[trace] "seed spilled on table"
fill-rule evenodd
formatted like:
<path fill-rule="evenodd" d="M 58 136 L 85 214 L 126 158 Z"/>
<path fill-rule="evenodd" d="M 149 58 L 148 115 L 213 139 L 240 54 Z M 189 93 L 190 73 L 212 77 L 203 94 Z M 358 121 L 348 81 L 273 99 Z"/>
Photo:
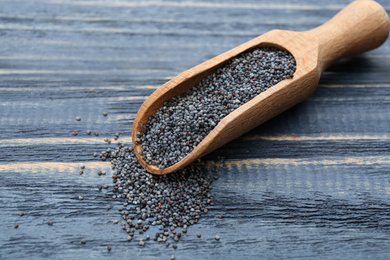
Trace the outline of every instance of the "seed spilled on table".
<path fill-rule="evenodd" d="M 123 208 L 118 209 L 123 218 L 122 225 L 122 229 L 128 233 L 128 241 L 132 240 L 133 237 L 136 232 L 142 234 L 148 231 L 151 226 L 158 227 L 162 232 L 156 233 L 155 240 L 159 242 L 168 242 L 164 244 L 169 246 L 168 238 L 178 242 L 182 234 L 174 229 L 180 228 L 185 232 L 189 226 L 196 224 L 201 217 L 206 212 L 206 208 L 211 202 L 211 196 L 210 194 L 212 179 L 204 173 L 203 168 L 199 165 L 192 165 L 170 175 L 158 176 L 148 173 L 139 163 L 132 148 L 119 143 L 115 151 L 110 150 L 103 153 L 103 157 L 111 158 L 111 164 L 116 171 L 112 176 L 114 185 L 113 194 L 113 198 L 117 198 L 124 199 Z M 139 245 L 143 246 L 150 237 L 148 233 L 145 239 L 140 240 Z"/>
<path fill-rule="evenodd" d="M 244 53 L 230 60 L 222 67 L 212 74 L 203 79 L 199 84 L 191 88 L 187 93 L 174 97 L 169 101 L 165 102 L 161 108 L 153 115 L 149 117 L 147 123 L 141 125 L 143 131 L 137 133 L 136 144 L 141 144 L 142 148 L 139 153 L 146 163 L 156 165 L 161 169 L 171 166 L 181 160 L 197 146 L 222 119 L 239 107 L 274 85 L 285 79 L 292 78 L 296 68 L 296 63 L 294 57 L 286 51 L 273 48 L 257 48 L 251 51 Z"/>
<path fill-rule="evenodd" d="M 262 92 L 284 79 L 291 78 L 296 67 L 294 58 L 288 52 L 272 48 L 259 48 L 249 52 L 245 53 L 231 60 L 213 74 L 207 77 L 185 94 L 174 98 L 168 102 L 150 118 L 147 124 L 143 125 L 143 132 L 138 132 L 136 143 L 142 143 L 141 155 L 146 162 L 152 164 L 157 164 L 159 168 L 169 167 L 191 152 L 212 129 L 227 115 Z M 118 147 L 114 151 L 108 149 L 100 153 L 101 160 L 111 159 L 111 168 L 115 171 L 112 177 L 114 186 L 110 196 L 114 199 L 123 199 L 123 207 L 118 209 L 122 218 L 121 227 L 127 234 L 127 241 L 131 241 L 137 232 L 141 237 L 145 232 L 146 237 L 138 239 L 138 245 L 143 246 L 150 241 L 150 235 L 146 234 L 152 226 L 159 230 L 152 239 L 159 243 L 163 242 L 166 247 L 170 246 L 169 238 L 173 241 L 172 248 L 176 249 L 182 233 L 187 233 L 190 226 L 198 223 L 202 216 L 208 212 L 208 207 L 215 205 L 211 200 L 212 181 L 218 179 L 217 175 L 210 177 L 204 172 L 204 168 L 199 164 L 192 164 L 181 170 L 167 175 L 153 175 L 147 172 L 138 161 L 131 146 L 118 143 Z M 222 167 L 224 158 L 218 163 L 213 162 L 211 169 L 216 172 Z M 109 139 L 105 137 L 104 142 L 110 143 Z M 119 135 L 117 132 L 114 139 L 118 139 Z M 108 188 L 108 184 L 103 186 L 104 190 Z M 103 171 L 99 171 L 99 175 L 103 175 Z M 120 221 L 114 220 L 114 225 Z M 215 239 L 220 240 L 218 234 Z M 93 157 L 98 157 L 96 152 Z M 197 237 L 201 237 L 200 232 Z"/>
<path fill-rule="evenodd" d="M 177 243 L 181 237 L 180 229 L 185 234 L 189 226 L 197 223 L 201 216 L 207 212 L 206 206 L 211 204 L 211 196 L 210 194 L 212 179 L 205 174 L 203 169 L 200 164 L 187 167 L 187 168 L 167 176 L 155 176 L 147 172 L 139 163 L 135 155 L 132 147 L 128 147 L 118 142 L 118 147 L 114 150 L 109 148 L 101 152 L 99 157 L 103 160 L 111 159 L 111 169 L 116 171 L 112 173 L 112 179 L 114 184 L 110 197 L 114 199 L 123 199 L 123 207 L 118 209 L 123 220 L 121 224 L 122 228 L 127 234 L 127 241 L 132 241 L 137 232 L 141 237 L 138 241 L 139 246 L 144 246 L 150 239 L 149 228 L 153 226 L 161 231 L 154 240 L 159 242 L 163 242 L 167 248 L 170 244 L 169 239 L 175 242 L 172 248 L 177 248 Z M 107 184 L 98 187 L 99 192 L 110 187 Z M 99 170 L 97 175 L 101 176 L 107 173 L 103 170 Z M 86 168 L 83 163 L 80 167 L 80 172 Z M 110 143 L 108 138 L 103 138 L 105 143 Z M 112 205 L 107 205 L 105 209 L 110 210 Z M 116 141 L 119 137 L 119 133 L 115 133 Z M 78 200 L 84 200 L 84 196 L 79 196 Z M 120 223 L 118 220 L 113 220 L 113 224 Z M 98 153 L 95 152 L 92 156 L 97 157 Z M 146 233 L 144 237 L 141 236 Z"/>

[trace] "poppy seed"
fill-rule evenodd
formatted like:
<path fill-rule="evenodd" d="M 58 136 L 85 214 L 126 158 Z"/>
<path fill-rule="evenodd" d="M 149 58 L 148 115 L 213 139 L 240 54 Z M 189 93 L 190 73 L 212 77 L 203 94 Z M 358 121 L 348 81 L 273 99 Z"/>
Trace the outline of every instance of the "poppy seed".
<path fill-rule="evenodd" d="M 138 134 L 136 143 L 143 145 L 140 154 L 146 163 L 156 165 L 161 169 L 171 166 L 181 160 L 195 148 L 223 118 L 261 93 L 265 91 L 282 80 L 291 78 L 295 71 L 296 65 L 294 57 L 286 51 L 273 48 L 266 48 L 262 47 L 246 52 L 231 59 L 223 66 L 218 69 L 184 94 L 174 97 L 169 101 L 165 102 L 159 110 L 148 118 L 148 122 L 141 126 L 143 132 Z M 219 166 L 214 166 L 216 172 Z"/>
<path fill-rule="evenodd" d="M 121 196 L 124 200 L 124 208 L 118 209 L 124 220 L 122 226 L 127 233 L 132 234 L 128 239 L 132 239 L 134 233 L 138 233 L 142 234 L 148 230 L 150 225 L 156 226 L 160 231 L 155 234 L 154 241 L 163 242 L 168 247 L 171 234 L 174 241 L 179 241 L 182 234 L 175 231 L 178 226 L 183 228 L 182 233 L 187 232 L 188 226 L 195 224 L 199 218 L 203 215 L 209 200 L 208 195 L 211 190 L 212 178 L 205 174 L 203 168 L 198 165 L 191 165 L 177 172 L 161 176 L 153 175 L 147 172 L 140 164 L 135 156 L 133 148 L 120 144 L 115 150 L 111 152 L 110 160 L 116 171 L 111 178 L 116 181 L 113 188 L 114 196 Z M 150 235 L 146 235 L 146 240 L 150 239 Z"/>

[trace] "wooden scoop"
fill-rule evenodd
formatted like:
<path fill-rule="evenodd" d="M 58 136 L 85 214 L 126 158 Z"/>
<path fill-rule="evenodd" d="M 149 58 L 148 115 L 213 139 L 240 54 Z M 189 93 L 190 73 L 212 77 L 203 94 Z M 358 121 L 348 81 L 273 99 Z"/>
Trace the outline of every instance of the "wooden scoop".
<path fill-rule="evenodd" d="M 328 22 L 314 29 L 303 32 L 297 32 L 281 30 L 273 30 L 228 51 L 186 71 L 177 76 L 159 88 L 144 102 L 135 118 L 132 130 L 132 139 L 136 156 L 143 167 L 149 172 L 162 175 L 176 171 L 254 128 L 300 102 L 312 94 L 315 90 L 322 72 L 334 62 L 342 58 L 367 51 L 378 47 L 387 39 L 389 31 L 389 19 L 385 10 L 376 2 L 369 0 L 358 0 L 348 5 Z M 260 46 L 265 47 L 275 47 L 286 50 L 292 54 L 296 61 L 296 70 L 292 79 L 286 79 L 266 90 L 228 115 L 183 159 L 170 167 L 160 169 L 155 165 L 147 164 L 139 153 L 141 145 L 134 145 L 137 138 L 136 132 L 142 132 L 141 123 L 147 123 L 148 117 L 155 113 L 164 103 L 173 97 L 185 93 L 192 87 L 198 84 L 202 79 L 216 71 L 220 67 L 224 65 L 226 61 L 244 52 Z"/>

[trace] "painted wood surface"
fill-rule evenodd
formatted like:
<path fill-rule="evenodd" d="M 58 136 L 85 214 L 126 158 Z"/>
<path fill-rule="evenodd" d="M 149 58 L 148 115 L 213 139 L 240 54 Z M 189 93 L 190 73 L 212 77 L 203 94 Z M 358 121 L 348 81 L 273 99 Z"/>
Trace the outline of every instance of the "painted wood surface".
<path fill-rule="evenodd" d="M 176 250 L 151 242 L 140 248 L 137 240 L 127 242 L 125 232 L 111 221 L 120 218 L 118 209 L 123 202 L 111 199 L 110 189 L 99 191 L 98 185 L 111 185 L 111 165 L 92 156 L 94 152 L 115 148 L 117 142 L 105 143 L 104 138 L 113 139 L 115 132 L 121 133 L 119 141 L 130 142 L 132 122 L 141 104 L 156 88 L 183 71 L 273 29 L 305 31 L 324 23 L 351 1 L 276 0 L 271 2 L 259 1 L 141 1 L 1 0 L 0 5 L 0 194 L 0 259 L 7 259 L 130 259 L 169 259 L 173 253 L 179 259 L 327 258 L 390 259 L 390 227 L 390 40 L 378 49 L 340 62 L 332 66 L 323 74 L 316 92 L 308 99 L 254 130 L 208 155 L 205 159 L 214 160 L 220 155 L 227 156 L 226 167 L 217 173 L 209 171 L 210 176 L 219 175 L 212 192 L 215 205 L 183 236 Z M 390 12 L 390 0 L 380 0 L 386 11 Z M 87 129 L 99 132 L 99 136 L 87 135 Z M 79 167 L 86 164 L 84 175 L 79 175 Z M 107 171 L 106 175 L 98 176 L 98 170 Z M 216 233 L 222 237 L 220 241 L 213 240 Z M 84 245 L 79 244 L 83 237 L 88 242 Z M 112 246 L 112 252 L 107 252 L 107 245 Z M 46 225 L 49 220 L 54 221 L 52 226 Z"/>

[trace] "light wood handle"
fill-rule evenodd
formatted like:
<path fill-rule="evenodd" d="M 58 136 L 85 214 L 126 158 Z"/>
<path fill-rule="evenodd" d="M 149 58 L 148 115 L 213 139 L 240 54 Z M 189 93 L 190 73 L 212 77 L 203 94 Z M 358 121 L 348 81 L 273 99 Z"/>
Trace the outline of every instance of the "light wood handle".
<path fill-rule="evenodd" d="M 318 65 L 321 72 L 334 62 L 345 57 L 361 53 L 375 48 L 379 46 L 387 39 L 389 32 L 389 19 L 387 14 L 383 7 L 374 1 L 368 0 L 357 0 L 347 6 L 326 23 L 305 33 L 313 35 L 317 37 L 319 41 L 319 61 Z"/>

